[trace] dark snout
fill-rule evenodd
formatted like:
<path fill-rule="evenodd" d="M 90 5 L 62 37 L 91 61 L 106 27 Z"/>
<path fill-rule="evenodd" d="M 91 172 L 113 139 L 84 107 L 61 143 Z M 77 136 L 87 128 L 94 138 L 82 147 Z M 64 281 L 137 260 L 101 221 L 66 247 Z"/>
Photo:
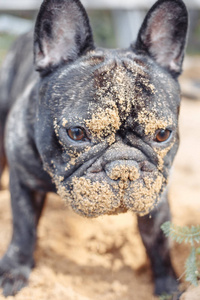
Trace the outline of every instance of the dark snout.
<path fill-rule="evenodd" d="M 106 174 L 110 179 L 115 180 L 128 180 L 132 181 L 138 179 L 140 175 L 140 169 L 138 164 L 136 161 L 128 160 L 116 160 L 106 164 L 105 169 Z"/>
<path fill-rule="evenodd" d="M 136 180 L 141 176 L 143 172 L 152 172 L 156 170 L 156 166 L 148 160 L 146 156 L 139 149 L 132 147 L 128 146 L 120 142 L 114 145 L 114 147 L 110 147 L 104 154 L 101 158 L 100 158 L 88 169 L 87 174 L 92 173 L 99 173 L 103 172 L 105 176 L 114 181 L 119 180 L 127 181 L 128 180 L 132 181 Z"/>

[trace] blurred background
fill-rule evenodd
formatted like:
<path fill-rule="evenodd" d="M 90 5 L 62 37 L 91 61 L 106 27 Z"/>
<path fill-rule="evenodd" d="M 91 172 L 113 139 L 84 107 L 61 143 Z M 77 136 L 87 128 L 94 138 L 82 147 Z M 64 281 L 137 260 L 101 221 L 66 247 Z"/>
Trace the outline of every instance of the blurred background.
<path fill-rule="evenodd" d="M 157 1 L 154 0 L 82 0 L 82 2 L 88 12 L 93 31 L 96 44 L 105 48 L 127 47 L 136 39 L 138 31 L 145 16 L 150 7 Z M 0 0 L 0 66 L 6 53 L 16 36 L 30 30 L 34 25 L 35 19 L 42 0 Z M 181 78 L 182 93 L 191 99 L 198 99 L 200 94 L 200 67 L 199 69 L 200 59 L 200 0 L 184 0 L 189 12 L 190 20 L 187 48 L 186 50 L 187 58 L 184 62 L 184 70 L 189 71 L 189 79 L 185 80 Z"/>
<path fill-rule="evenodd" d="M 89 13 L 90 18 L 95 37 L 96 43 L 100 46 L 111 48 L 116 47 L 127 47 L 136 37 L 138 30 L 147 11 L 156 0 L 83 0 L 82 2 Z M 42 0 L 2 0 L 0 2 L 0 62 L 15 36 L 28 30 L 33 26 L 35 17 Z M 187 51 L 190 54 L 198 54 L 200 50 L 200 0 L 184 0 L 189 10 L 190 18 L 189 41 Z"/>

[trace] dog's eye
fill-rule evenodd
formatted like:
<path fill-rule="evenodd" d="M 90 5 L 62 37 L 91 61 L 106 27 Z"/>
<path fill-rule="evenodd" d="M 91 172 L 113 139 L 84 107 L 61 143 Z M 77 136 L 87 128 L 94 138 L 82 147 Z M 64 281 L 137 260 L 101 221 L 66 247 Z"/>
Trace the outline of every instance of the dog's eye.
<path fill-rule="evenodd" d="M 83 140 L 86 136 L 85 131 L 83 128 L 79 127 L 73 127 L 75 128 L 71 128 L 67 130 L 68 135 L 71 139 L 75 141 L 79 141 Z"/>
<path fill-rule="evenodd" d="M 158 131 L 156 136 L 155 140 L 160 143 L 163 142 L 164 142 L 168 140 L 171 134 L 171 131 L 167 129 L 162 129 Z"/>

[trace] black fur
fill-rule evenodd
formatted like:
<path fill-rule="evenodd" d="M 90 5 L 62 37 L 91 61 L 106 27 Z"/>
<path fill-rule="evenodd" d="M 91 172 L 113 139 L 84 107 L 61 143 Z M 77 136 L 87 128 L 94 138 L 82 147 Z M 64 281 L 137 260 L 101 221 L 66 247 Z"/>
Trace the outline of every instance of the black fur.
<path fill-rule="evenodd" d="M 147 15 L 139 32 L 137 40 L 135 45 L 133 45 L 134 50 L 143 51 L 152 57 L 155 61 L 159 61 L 160 65 L 168 70 L 176 77 L 181 74 L 182 68 L 181 70 L 183 59 L 183 51 L 185 46 L 186 40 L 185 35 L 187 31 L 188 24 L 187 15 L 187 11 L 185 5 L 182 1 L 176 0 L 167 0 L 169 1 L 158 0 L 153 6 L 150 10 L 148 15 Z M 158 38 L 154 41 L 155 37 L 158 32 L 162 32 L 161 33 Z M 162 43 L 163 53 L 159 51 L 160 45 Z M 163 56 L 163 60 L 161 63 L 160 60 L 161 56 Z M 161 9 L 163 14 L 161 17 Z M 164 18 L 167 21 L 163 21 Z"/>
<path fill-rule="evenodd" d="M 41 8 L 38 15 L 35 26 L 34 43 L 34 61 L 35 59 L 36 70 L 40 71 L 43 76 L 50 72 L 57 67 L 61 65 L 61 63 L 73 61 L 88 51 L 94 49 L 94 45 L 92 33 L 88 17 L 85 10 L 79 0 L 61 0 L 59 1 L 47 0 L 42 3 Z M 41 66 L 38 62 L 46 57 L 52 49 L 54 44 L 55 48 L 60 37 L 60 35 L 65 44 L 61 49 L 55 49 L 55 52 L 59 53 L 68 46 L 68 53 L 67 51 L 60 56 L 60 60 L 55 63 L 55 61 L 49 61 L 47 65 Z M 68 33 L 68 28 L 63 28 L 63 24 L 61 24 L 67 20 L 70 32 L 70 26 L 74 25 L 73 32 L 73 39 L 69 40 Z M 44 45 L 45 44 L 49 47 L 45 54 Z M 64 31 L 60 34 L 56 34 L 56 28 L 60 31 Z M 59 17 L 59 24 L 57 27 L 56 24 Z M 65 9 L 68 8 L 69 12 Z"/>
<path fill-rule="evenodd" d="M 169 246 L 160 229 L 160 225 L 170 218 L 167 193 L 167 182 L 172 164 L 179 145 L 178 120 L 180 101 L 180 90 L 177 78 L 181 70 L 187 31 L 187 10 L 181 0 L 159 0 L 149 11 L 140 30 L 136 43 L 128 49 L 118 50 L 108 50 L 94 47 L 92 34 L 87 15 L 79 0 L 45 0 L 42 5 L 36 23 L 34 37 L 32 33 L 22 36 L 14 45 L 4 63 L 0 75 L 0 177 L 3 171 L 7 158 L 10 174 L 10 187 L 13 218 L 13 232 L 12 239 L 7 251 L 0 262 L 0 285 L 5 296 L 14 295 L 27 284 L 29 275 L 34 264 L 33 252 L 35 248 L 37 227 L 47 192 L 58 192 L 71 206 L 77 213 L 89 217 L 95 217 L 102 214 L 129 210 L 139 213 L 146 213 L 144 217 L 138 216 L 138 223 L 142 238 L 151 262 L 155 283 L 155 294 L 170 293 L 176 291 L 178 285 L 169 254 Z M 91 190 L 97 182 L 104 187 L 109 186 L 112 196 L 110 201 L 104 203 L 104 195 L 98 189 L 99 197 L 96 201 L 85 191 L 79 203 L 74 190 L 74 179 L 81 179 L 90 184 Z M 151 194 L 154 184 L 159 178 L 163 179 L 155 197 L 142 194 L 137 208 L 137 195 L 132 196 L 141 185 Z M 119 178 L 112 178 L 116 165 L 120 168 L 128 168 L 128 172 L 134 169 L 140 178 L 131 179 L 131 173 L 126 181 L 120 172 Z M 95 134 L 94 116 L 100 115 L 99 120 L 101 127 L 101 114 L 111 112 L 108 124 Z M 84 139 L 76 141 L 71 139 L 69 133 L 74 127 L 82 128 Z M 160 144 L 156 138 L 160 128 L 170 131 L 170 138 Z M 149 218 L 148 210 L 140 206 L 149 197 L 153 202 Z M 116 191 L 121 182 L 131 188 L 123 187 L 123 197 Z M 34 67 L 32 48 L 34 38 Z M 154 126 L 159 119 L 162 125 Z M 145 122 L 140 118 L 144 112 Z M 6 157 L 3 143 L 5 139 Z"/>

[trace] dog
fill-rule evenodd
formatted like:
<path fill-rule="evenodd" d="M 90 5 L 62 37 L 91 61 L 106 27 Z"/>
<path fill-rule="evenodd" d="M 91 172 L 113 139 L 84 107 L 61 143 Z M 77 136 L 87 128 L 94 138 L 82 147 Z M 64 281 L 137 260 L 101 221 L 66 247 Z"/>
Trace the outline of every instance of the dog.
<path fill-rule="evenodd" d="M 151 262 L 155 285 L 155 294 L 171 293 L 177 290 L 178 285 L 169 254 L 169 244 L 160 229 L 161 224 L 170 219 L 167 188 L 171 167 L 179 145 L 178 120 L 180 101 L 180 88 L 177 79 L 181 72 L 187 35 L 188 19 L 187 10 L 182 0 L 158 0 L 148 12 L 140 29 L 136 42 L 126 49 L 117 49 L 111 50 L 95 47 L 92 32 L 87 14 L 79 0 L 44 0 L 37 17 L 34 33 L 28 33 L 17 40 L 6 58 L 1 70 L 0 81 L 0 174 L 2 174 L 6 160 L 9 166 L 11 199 L 13 218 L 13 232 L 11 241 L 7 251 L 0 261 L 0 282 L 4 296 L 14 295 L 28 283 L 28 277 L 34 265 L 33 255 L 36 242 L 36 232 L 47 192 L 56 192 L 77 213 L 90 219 L 105 214 L 115 214 L 131 211 L 138 215 L 138 227 Z"/>

